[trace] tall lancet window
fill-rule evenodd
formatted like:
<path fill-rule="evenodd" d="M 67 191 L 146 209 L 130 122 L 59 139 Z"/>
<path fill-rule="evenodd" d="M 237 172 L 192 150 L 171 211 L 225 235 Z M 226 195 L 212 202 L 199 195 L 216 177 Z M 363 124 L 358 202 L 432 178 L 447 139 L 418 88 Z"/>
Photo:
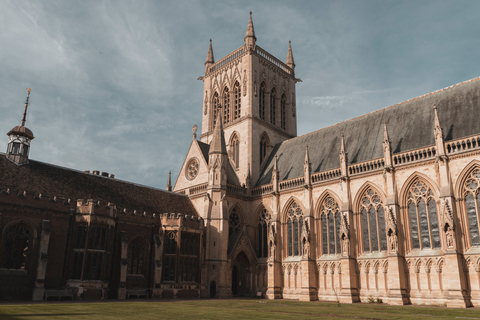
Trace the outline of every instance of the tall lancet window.
<path fill-rule="evenodd" d="M 271 91 L 270 96 L 270 123 L 274 125 L 276 124 L 276 91 L 274 87 Z"/>
<path fill-rule="evenodd" d="M 287 211 L 286 219 L 287 237 L 287 244 L 286 244 L 288 256 L 300 256 L 303 250 L 301 239 L 300 240 L 303 223 L 303 212 L 296 202 L 293 202 Z"/>
<path fill-rule="evenodd" d="M 241 88 L 239 83 L 237 82 L 235 82 L 234 89 L 234 97 L 235 101 L 234 102 L 234 119 L 240 118 L 241 114 Z"/>
<path fill-rule="evenodd" d="M 220 105 L 219 100 L 219 96 L 217 92 L 215 92 L 212 100 L 213 110 L 213 127 L 217 126 L 216 125 L 217 115 L 217 110 L 219 109 Z M 212 129 L 213 131 L 213 128 Z"/>
<path fill-rule="evenodd" d="M 407 206 L 410 225 L 410 236 L 412 249 L 426 249 L 441 248 L 440 236 L 436 202 L 434 195 L 430 187 L 425 182 L 418 180 L 410 187 L 408 197 Z"/>
<path fill-rule="evenodd" d="M 227 87 L 225 87 L 223 93 L 223 97 L 224 103 L 223 108 L 224 106 L 224 124 L 226 124 L 230 122 L 230 96 L 229 91 Z"/>
<path fill-rule="evenodd" d="M 258 245 L 257 249 L 258 253 L 258 257 L 268 257 L 268 227 L 270 219 L 270 215 L 266 208 L 262 208 L 259 218 L 258 225 Z"/>
<path fill-rule="evenodd" d="M 231 139 L 230 143 L 231 149 L 231 153 L 232 161 L 234 162 L 235 166 L 235 168 L 239 168 L 239 146 L 240 144 L 238 136 L 236 133 L 234 133 Z"/>
<path fill-rule="evenodd" d="M 335 199 L 330 196 L 326 198 L 321 206 L 320 219 L 321 229 L 320 227 L 321 237 L 321 245 L 323 255 L 330 254 L 341 254 L 340 239 L 340 234 L 341 214 L 339 211 L 339 207 Z"/>
<path fill-rule="evenodd" d="M 472 246 L 480 246 L 479 226 L 480 216 L 479 207 L 480 209 L 480 197 L 479 193 L 480 189 L 480 170 L 476 168 L 470 175 L 467 179 L 463 190 L 465 198 L 465 202 L 467 218 L 468 223 L 466 224 L 469 232 L 470 244 Z"/>
<path fill-rule="evenodd" d="M 284 94 L 282 94 L 280 103 L 281 109 L 281 128 L 285 130 L 286 128 L 286 95 Z"/>
<path fill-rule="evenodd" d="M 379 196 L 375 190 L 371 188 L 367 190 L 362 198 L 361 207 L 361 223 L 363 247 L 363 252 L 365 253 L 383 251 L 387 252 L 386 231 L 385 216 L 382 202 Z"/>
<path fill-rule="evenodd" d="M 265 120 L 265 95 L 266 87 L 265 82 L 262 82 L 260 86 L 259 95 L 259 117 L 263 120 Z"/>
<path fill-rule="evenodd" d="M 265 133 L 261 136 L 260 143 L 260 164 L 263 162 L 266 156 L 268 142 L 268 138 L 266 134 Z"/>

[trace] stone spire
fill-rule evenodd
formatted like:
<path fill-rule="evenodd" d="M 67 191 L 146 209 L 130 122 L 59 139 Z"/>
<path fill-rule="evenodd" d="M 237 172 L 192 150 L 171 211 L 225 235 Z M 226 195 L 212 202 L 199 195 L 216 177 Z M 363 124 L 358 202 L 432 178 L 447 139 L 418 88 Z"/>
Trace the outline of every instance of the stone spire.
<path fill-rule="evenodd" d="M 217 153 L 223 154 L 227 154 L 226 147 L 225 139 L 224 135 L 222 119 L 221 117 L 222 113 L 222 109 L 220 107 L 217 111 L 217 116 L 216 125 L 213 131 L 212 140 L 211 139 L 209 154 L 213 154 Z"/>
<path fill-rule="evenodd" d="M 286 63 L 286 65 L 292 69 L 296 68 L 295 67 L 295 65 L 292 50 L 291 45 L 291 41 L 289 41 L 289 46 L 287 54 Z"/>
<path fill-rule="evenodd" d="M 256 40 L 255 34 L 252 17 L 252 13 L 250 10 L 250 16 L 248 24 L 247 29 L 246 35 L 244 39 L 246 45 L 249 50 L 253 50 L 255 48 Z"/>
<path fill-rule="evenodd" d="M 436 146 L 436 152 L 437 156 L 445 156 L 445 150 L 443 132 L 438 116 L 437 108 L 435 104 L 433 108 L 434 110 L 434 134 Z"/>
<path fill-rule="evenodd" d="M 167 183 L 166 190 L 168 191 L 172 191 L 171 178 L 171 171 L 169 171 L 168 181 Z"/>
<path fill-rule="evenodd" d="M 384 163 L 386 168 L 390 168 L 392 166 L 391 151 L 391 145 L 388 134 L 386 121 L 384 121 L 384 139 L 383 143 L 384 157 Z"/>
<path fill-rule="evenodd" d="M 345 150 L 344 134 L 342 132 L 341 137 L 341 144 L 340 157 L 341 171 L 342 177 L 346 177 L 348 175 L 347 168 L 347 157 L 348 155 Z"/>
<path fill-rule="evenodd" d="M 207 57 L 205 62 L 205 66 L 206 68 L 205 72 L 207 72 L 208 68 L 210 68 L 215 62 L 213 52 L 212 43 L 212 39 L 210 39 L 209 49 L 208 50 Z"/>

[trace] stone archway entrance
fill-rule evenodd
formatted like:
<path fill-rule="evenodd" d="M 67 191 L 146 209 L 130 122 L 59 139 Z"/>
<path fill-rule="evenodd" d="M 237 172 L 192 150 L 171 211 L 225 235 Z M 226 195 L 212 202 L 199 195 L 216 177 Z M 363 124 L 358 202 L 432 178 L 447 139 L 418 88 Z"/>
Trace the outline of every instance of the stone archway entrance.
<path fill-rule="evenodd" d="M 251 285 L 251 281 L 252 277 L 251 273 L 250 264 L 248 259 L 244 252 L 241 252 L 236 258 L 233 263 L 232 272 L 232 278 L 231 276 L 232 282 L 232 292 L 233 296 L 249 296 L 252 290 Z"/>

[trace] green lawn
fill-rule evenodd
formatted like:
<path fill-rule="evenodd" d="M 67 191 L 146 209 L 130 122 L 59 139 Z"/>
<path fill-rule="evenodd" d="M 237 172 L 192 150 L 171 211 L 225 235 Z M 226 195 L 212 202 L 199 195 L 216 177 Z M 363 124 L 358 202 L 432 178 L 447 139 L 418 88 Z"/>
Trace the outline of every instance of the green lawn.
<path fill-rule="evenodd" d="M 120 301 L 93 303 L 71 302 L 51 302 L 31 304 L 0 304 L 0 319 L 27 319 L 31 320 L 42 319 L 186 319 L 194 320 L 205 319 L 303 319 L 418 319 L 424 318 L 429 319 L 480 319 L 480 309 L 449 309 L 441 307 L 406 306 L 402 307 L 397 307 L 380 304 L 343 304 L 315 302 L 303 302 L 279 300 L 274 301 L 247 299 L 233 299 L 231 300 L 150 301 Z"/>

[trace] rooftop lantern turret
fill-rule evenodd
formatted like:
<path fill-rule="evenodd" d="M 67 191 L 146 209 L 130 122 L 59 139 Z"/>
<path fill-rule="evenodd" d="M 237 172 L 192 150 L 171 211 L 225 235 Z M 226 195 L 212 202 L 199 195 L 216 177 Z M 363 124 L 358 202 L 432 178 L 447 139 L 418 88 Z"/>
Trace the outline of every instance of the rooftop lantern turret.
<path fill-rule="evenodd" d="M 28 104 L 29 106 L 29 97 L 31 92 L 31 88 L 27 88 L 28 93 L 27 95 L 23 117 L 20 126 L 16 126 L 10 130 L 7 134 L 9 136 L 9 140 L 7 148 L 6 157 L 10 160 L 19 165 L 28 163 L 28 158 L 30 146 L 30 141 L 34 139 L 33 132 L 25 126 Z"/>

